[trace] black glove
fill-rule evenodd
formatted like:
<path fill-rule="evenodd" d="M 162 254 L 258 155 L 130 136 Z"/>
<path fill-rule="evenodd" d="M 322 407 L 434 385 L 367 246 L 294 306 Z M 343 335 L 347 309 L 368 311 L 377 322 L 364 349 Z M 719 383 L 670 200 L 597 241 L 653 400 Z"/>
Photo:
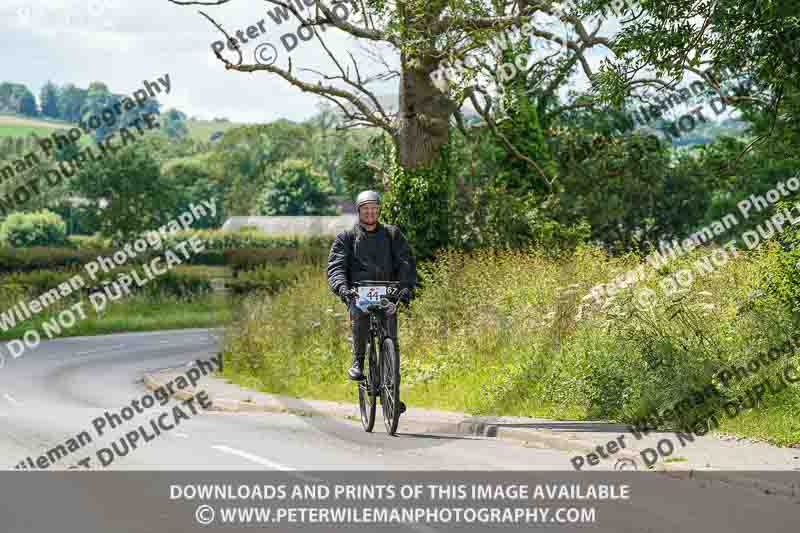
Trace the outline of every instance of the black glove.
<path fill-rule="evenodd" d="M 409 305 L 414 296 L 413 289 L 411 288 L 404 288 L 399 292 L 399 296 L 398 300 L 404 304 Z"/>
<path fill-rule="evenodd" d="M 341 285 L 338 290 L 338 294 L 343 303 L 349 307 L 351 303 L 352 303 L 354 299 L 354 295 L 351 289 L 344 285 Z"/>

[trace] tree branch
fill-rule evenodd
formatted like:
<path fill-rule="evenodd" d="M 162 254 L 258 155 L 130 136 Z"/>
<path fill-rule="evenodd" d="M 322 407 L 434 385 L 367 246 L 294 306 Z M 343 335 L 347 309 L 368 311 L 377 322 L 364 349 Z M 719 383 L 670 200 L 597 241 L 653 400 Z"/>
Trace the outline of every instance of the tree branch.
<path fill-rule="evenodd" d="M 263 0 L 266 2 L 285 8 L 296 16 L 301 21 L 303 26 L 312 26 L 326 24 L 331 24 L 337 28 L 351 35 L 356 37 L 374 41 L 385 41 L 393 44 L 399 46 L 394 38 L 390 35 L 384 32 L 373 29 L 359 27 L 337 17 L 332 9 L 323 4 L 321 0 L 317 0 L 314 4 L 318 10 L 322 12 L 325 16 L 324 18 L 317 16 L 313 19 L 305 19 L 296 8 L 294 5 L 285 2 L 281 0 Z M 344 0 L 336 3 L 345 3 Z"/>
<path fill-rule="evenodd" d="M 491 104 L 487 103 L 486 107 L 482 108 L 475 97 L 475 91 L 470 91 L 469 97 L 476 110 L 486 122 L 493 134 L 497 136 L 503 143 L 511 154 L 522 161 L 526 162 L 530 165 L 540 174 L 550 190 L 553 191 L 553 183 L 556 178 L 550 180 L 537 163 L 520 152 L 497 127 L 489 112 Z"/>

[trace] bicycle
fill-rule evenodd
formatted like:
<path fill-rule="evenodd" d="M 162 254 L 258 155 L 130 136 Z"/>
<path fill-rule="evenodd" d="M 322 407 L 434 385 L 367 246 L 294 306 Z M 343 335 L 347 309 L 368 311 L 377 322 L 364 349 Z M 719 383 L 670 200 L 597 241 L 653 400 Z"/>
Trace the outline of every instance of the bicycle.
<path fill-rule="evenodd" d="M 373 302 L 365 306 L 370 318 L 370 328 L 368 337 L 364 371 L 365 379 L 359 382 L 359 404 L 362 424 L 366 432 L 372 432 L 374 427 L 377 398 L 379 394 L 381 402 L 386 430 L 389 435 L 395 435 L 400 415 L 399 405 L 400 367 L 399 355 L 395 348 L 396 340 L 389 336 L 386 321 L 386 317 L 397 312 L 397 303 L 403 294 L 402 290 L 392 296 L 387 296 L 387 288 L 397 288 L 400 282 L 380 281 L 363 281 L 354 284 L 353 292 L 363 299 Z M 376 346 L 381 348 L 376 357 Z"/>

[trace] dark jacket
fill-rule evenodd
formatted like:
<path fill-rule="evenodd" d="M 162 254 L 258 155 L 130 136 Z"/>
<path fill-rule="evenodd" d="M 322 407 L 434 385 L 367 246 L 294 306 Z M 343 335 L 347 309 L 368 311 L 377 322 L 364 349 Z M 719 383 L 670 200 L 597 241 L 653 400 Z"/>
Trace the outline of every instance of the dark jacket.
<path fill-rule="evenodd" d="M 369 233 L 361 223 L 356 223 L 353 227 L 338 234 L 331 248 L 328 260 L 327 273 L 329 287 L 335 295 L 341 286 L 352 288 L 354 282 L 367 280 L 378 281 L 399 281 L 402 288 L 414 288 L 417 281 L 415 261 L 405 238 L 396 226 L 379 223 L 374 231 Z"/>

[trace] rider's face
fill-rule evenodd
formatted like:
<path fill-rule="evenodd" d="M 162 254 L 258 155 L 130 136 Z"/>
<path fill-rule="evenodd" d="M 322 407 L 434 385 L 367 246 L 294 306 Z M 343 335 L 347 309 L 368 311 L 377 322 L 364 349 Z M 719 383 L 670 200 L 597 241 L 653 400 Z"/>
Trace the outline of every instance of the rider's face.
<path fill-rule="evenodd" d="M 359 210 L 360 216 L 360 221 L 366 225 L 371 226 L 377 223 L 378 217 L 378 211 L 379 209 L 377 203 L 373 202 L 369 202 L 362 205 Z"/>

